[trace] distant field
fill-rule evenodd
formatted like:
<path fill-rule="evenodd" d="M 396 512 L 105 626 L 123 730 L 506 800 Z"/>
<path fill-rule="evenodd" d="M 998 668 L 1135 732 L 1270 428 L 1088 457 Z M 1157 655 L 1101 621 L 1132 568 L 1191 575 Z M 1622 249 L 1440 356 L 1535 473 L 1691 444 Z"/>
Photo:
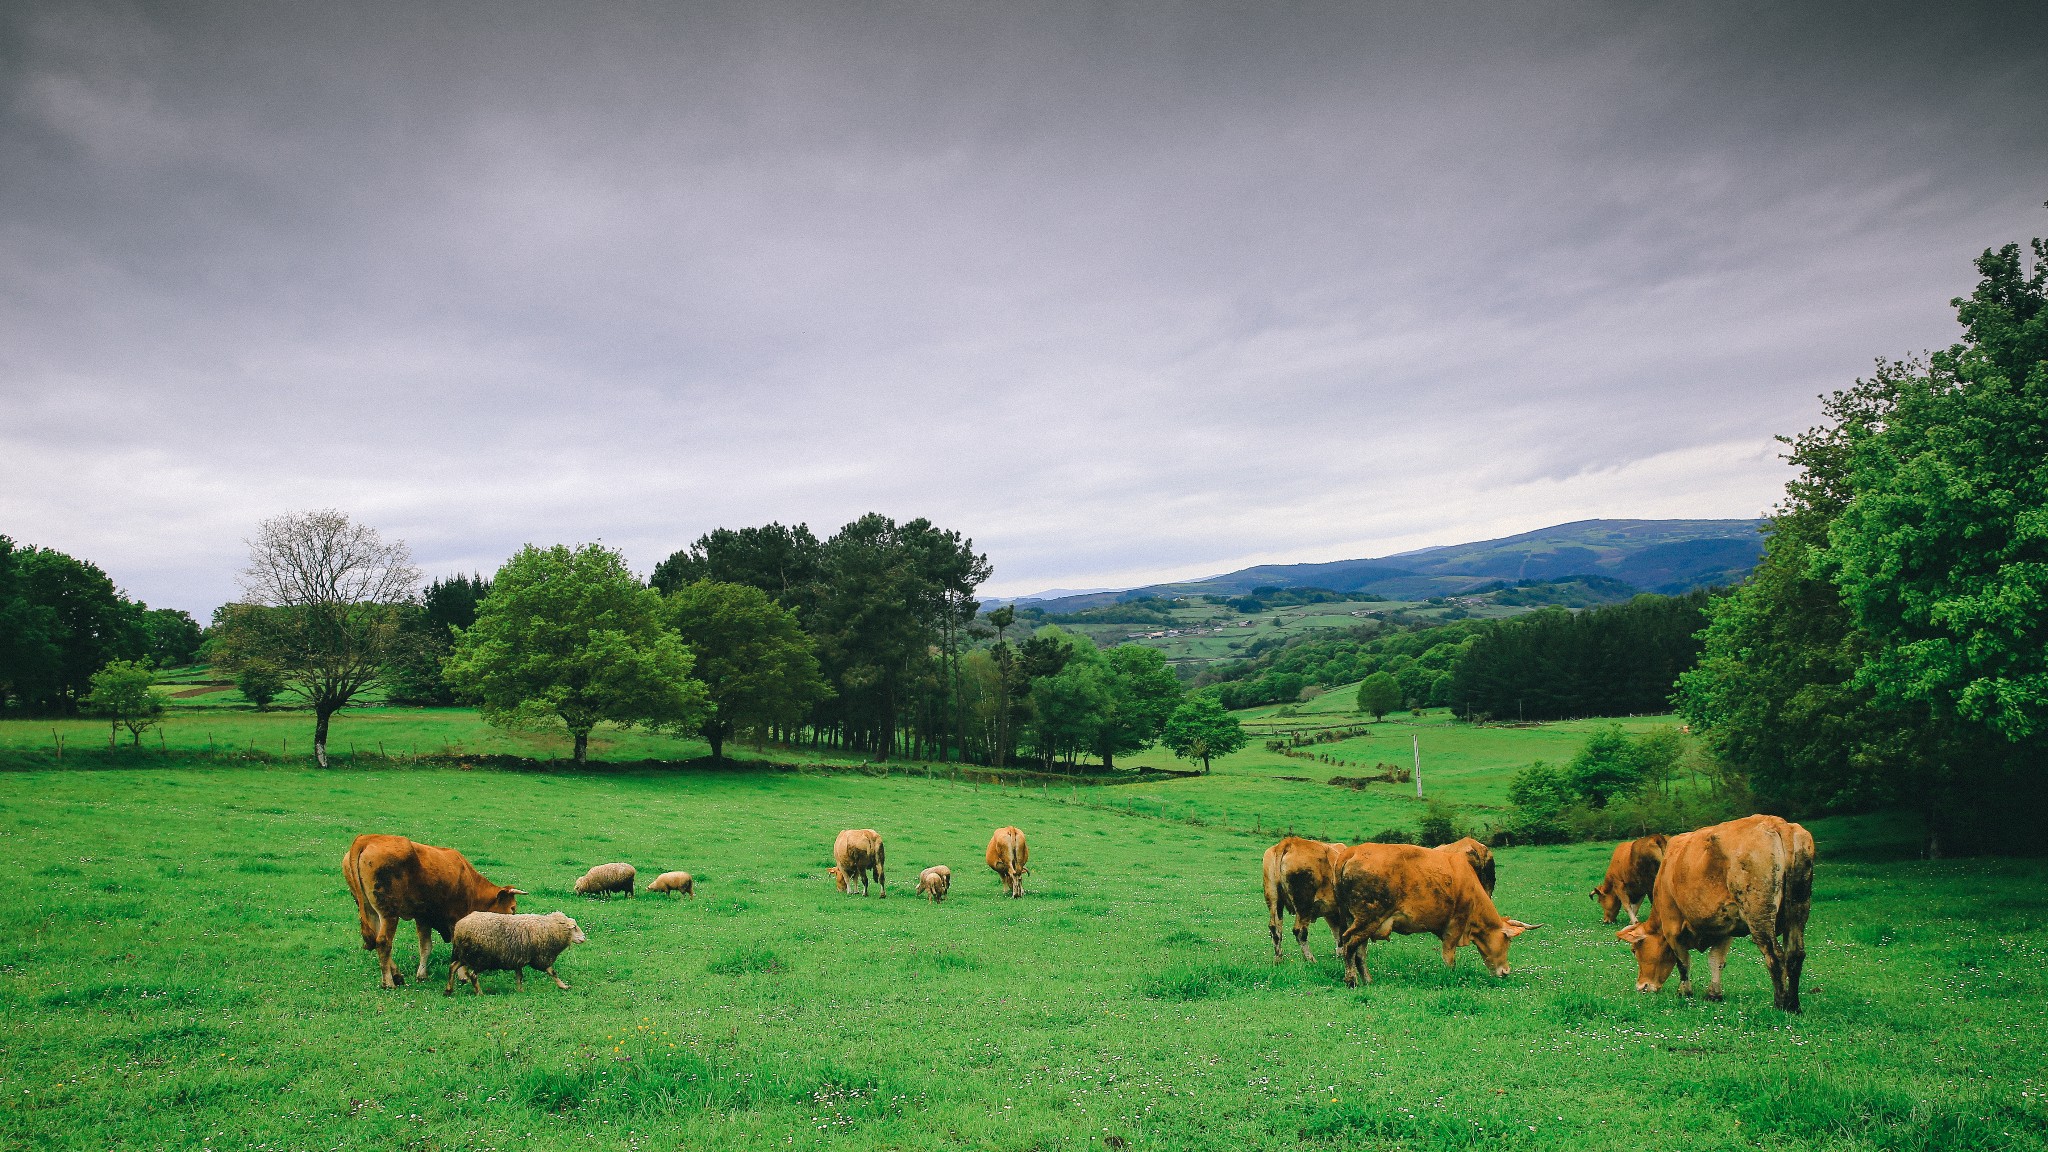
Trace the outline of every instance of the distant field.
<path fill-rule="evenodd" d="M 1206 604 L 1172 609 L 1178 624 L 1059 624 L 1063 630 L 1085 634 L 1099 646 L 1107 647 L 1122 643 L 1136 643 L 1160 649 L 1170 661 L 1203 663 L 1240 656 L 1251 641 L 1276 637 L 1290 638 L 1319 631 L 1346 630 L 1368 622 L 1374 614 L 1403 613 L 1415 619 L 1500 618 L 1527 613 L 1533 608 L 1478 603 L 1468 606 L 1405 601 L 1346 601 L 1282 607 L 1261 613 L 1244 616 L 1227 607 Z"/>
<path fill-rule="evenodd" d="M 1362 775 L 1381 762 L 1409 767 L 1419 740 L 1426 795 L 1450 800 L 1481 818 L 1506 803 L 1506 787 L 1514 772 L 1534 760 L 1567 761 L 1590 731 L 1610 721 L 1561 722 L 1518 728 L 1476 726 L 1455 722 L 1440 708 L 1417 717 L 1404 712 L 1373 725 L 1350 710 L 1354 689 L 1347 685 L 1301 705 L 1260 707 L 1237 713 L 1254 739 L 1246 751 L 1215 761 L 1210 777 L 1121 784 L 1113 789 L 1087 789 L 1075 799 L 1156 816 L 1264 831 L 1276 827 L 1355 842 L 1389 827 L 1412 828 L 1423 808 L 1412 785 L 1376 784 L 1362 790 L 1328 786 L 1329 777 Z M 420 757 L 505 756 L 567 760 L 571 743 L 560 733 L 510 733 L 484 723 L 472 709 L 375 706 L 345 710 L 333 723 L 329 756 L 341 763 L 392 763 Z M 312 715 L 295 707 L 259 713 L 228 701 L 200 709 L 178 699 L 165 726 L 147 735 L 141 754 L 131 752 L 124 732 L 117 747 L 124 758 L 176 757 L 180 752 L 249 752 L 269 761 L 310 762 Z M 0 720 L 0 749 L 53 754 L 59 734 L 70 751 L 106 749 L 109 732 L 103 720 Z M 591 757 L 600 761 L 691 761 L 709 755 L 705 742 L 607 726 L 592 735 Z M 1368 734 L 1302 750 L 1335 763 L 1265 751 L 1264 740 L 1300 729 L 1367 726 Z M 801 764 L 858 763 L 860 756 L 728 745 L 729 757 Z M 1120 761 L 1120 767 L 1191 768 L 1160 748 Z M 1636 730 L 1672 724 L 1669 717 L 1617 721 Z M 901 770 L 923 772 L 927 767 L 898 762 Z M 1028 760 L 1012 767 L 1041 768 Z"/>
<path fill-rule="evenodd" d="M 680 770 L 592 776 L 434 770 L 181 769 L 0 773 L 0 1120 L 0 1146 L 31 1148 L 212 1148 L 1629 1149 L 1676 1141 L 1689 1149 L 2041 1149 L 2048 1126 L 2040 1053 L 2048 1042 L 2048 866 L 2038 861 L 1897 861 L 1882 823 L 1823 822 L 1804 1017 L 1777 1014 L 1753 947 L 1738 941 L 1724 1004 L 1632 992 L 1633 964 L 1585 896 L 1605 861 L 1603 845 L 1502 851 L 1499 904 L 1546 927 L 1517 941 L 1506 981 L 1483 975 L 1469 954 L 1446 971 L 1426 937 L 1375 948 L 1371 989 L 1345 990 L 1320 925 L 1317 965 L 1273 964 L 1258 889 L 1259 836 L 1078 806 L 1057 794 L 907 779 Z M 431 983 L 380 992 L 337 863 L 352 834 L 392 830 L 463 849 L 494 879 L 531 889 L 524 911 L 570 910 L 591 937 L 559 965 L 573 991 L 486 975 L 487 996 L 442 997 L 448 949 L 437 944 Z M 567 887 L 588 863 L 617 859 L 700 874 L 696 901 L 578 902 Z M 841 898 L 823 876 L 832 833 L 853 825 L 885 832 L 895 894 L 886 900 Z M 990 828 L 1016 822 L 1034 849 L 1028 898 L 1007 902 L 979 858 Z M 937 908 L 909 898 L 916 868 L 939 861 L 955 867 L 954 899 Z M 1220 776 L 1232 787 L 1259 779 L 1250 762 Z M 1294 784 L 1299 800 L 1342 790 Z"/>

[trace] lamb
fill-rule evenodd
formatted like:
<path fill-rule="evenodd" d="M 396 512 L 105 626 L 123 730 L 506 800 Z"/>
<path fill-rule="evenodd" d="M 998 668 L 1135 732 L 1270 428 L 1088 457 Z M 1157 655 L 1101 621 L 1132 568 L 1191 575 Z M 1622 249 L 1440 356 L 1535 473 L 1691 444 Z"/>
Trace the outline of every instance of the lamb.
<path fill-rule="evenodd" d="M 587 938 L 574 920 L 559 910 L 546 915 L 472 912 L 455 924 L 449 980 L 443 994 L 453 996 L 458 981 L 470 982 L 478 995 L 482 995 L 478 972 L 514 970 L 516 987 L 523 992 L 523 971 L 528 966 L 547 973 L 563 991 L 570 988 L 556 973 L 553 966 L 561 953 L 569 946 L 586 942 Z"/>
<path fill-rule="evenodd" d="M 602 896 L 608 901 L 612 893 L 622 892 L 629 898 L 633 897 L 636 875 L 635 869 L 629 864 L 616 862 L 594 866 L 574 884 L 574 890 L 577 894 L 587 896 Z"/>
<path fill-rule="evenodd" d="M 685 871 L 672 871 L 661 874 L 644 889 L 651 893 L 677 893 L 687 896 L 694 896 L 694 880 L 691 874 Z"/>
<path fill-rule="evenodd" d="M 934 904 L 942 902 L 947 893 L 950 883 L 950 868 L 944 864 L 927 868 L 920 872 L 916 890 L 918 894 L 926 895 Z"/>

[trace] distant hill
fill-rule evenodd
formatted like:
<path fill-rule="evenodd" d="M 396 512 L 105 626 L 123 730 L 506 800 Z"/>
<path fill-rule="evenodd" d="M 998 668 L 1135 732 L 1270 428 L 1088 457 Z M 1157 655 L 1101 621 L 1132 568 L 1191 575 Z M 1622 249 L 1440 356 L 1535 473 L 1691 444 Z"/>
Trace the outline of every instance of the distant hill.
<path fill-rule="evenodd" d="M 1698 588 L 1732 584 L 1746 577 L 1762 553 L 1760 520 L 1588 520 L 1559 525 L 1493 540 L 1423 549 L 1382 558 L 1281 565 L 1261 565 L 1209 578 L 1114 591 L 1018 600 L 1053 613 L 1069 613 L 1144 597 L 1196 595 L 1241 596 L 1261 587 L 1311 587 L 1343 592 L 1368 592 L 1394 599 L 1416 599 L 1466 593 L 1486 585 L 1525 580 L 1552 580 L 1578 575 L 1605 577 L 1640 590 L 1674 594 Z"/>

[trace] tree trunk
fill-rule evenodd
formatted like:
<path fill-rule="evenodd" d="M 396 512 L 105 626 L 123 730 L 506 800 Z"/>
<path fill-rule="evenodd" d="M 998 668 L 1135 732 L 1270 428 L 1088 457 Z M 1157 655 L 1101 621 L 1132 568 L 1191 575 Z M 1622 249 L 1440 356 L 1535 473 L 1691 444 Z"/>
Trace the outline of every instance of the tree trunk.
<path fill-rule="evenodd" d="M 584 728 L 573 732 L 573 759 L 576 764 L 583 765 L 587 760 L 588 739 L 590 729 Z"/>
<path fill-rule="evenodd" d="M 722 748 L 725 738 L 724 725 L 717 723 L 707 723 L 702 730 L 710 746 L 712 759 L 716 762 L 720 761 L 722 757 Z"/>
<path fill-rule="evenodd" d="M 330 721 L 333 709 L 329 707 L 316 706 L 316 729 L 314 741 L 316 761 L 321 768 L 329 767 L 326 752 Z"/>

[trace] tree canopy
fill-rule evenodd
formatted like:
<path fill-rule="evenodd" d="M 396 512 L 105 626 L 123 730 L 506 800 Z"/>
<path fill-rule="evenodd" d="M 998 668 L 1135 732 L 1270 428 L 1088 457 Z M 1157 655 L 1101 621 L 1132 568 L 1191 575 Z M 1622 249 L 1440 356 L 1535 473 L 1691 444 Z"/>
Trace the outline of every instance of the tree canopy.
<path fill-rule="evenodd" d="M 705 685 L 706 707 L 695 729 L 708 741 L 714 759 L 722 757 L 724 742 L 735 733 L 800 723 L 812 705 L 830 692 L 820 673 L 813 642 L 799 626 L 793 612 L 777 604 L 766 592 L 749 585 L 699 580 L 679 588 L 667 599 L 668 619 L 695 656 L 693 675 Z"/>
<path fill-rule="evenodd" d="M 667 609 L 658 593 L 639 584 L 618 553 L 593 543 L 579 548 L 525 546 L 498 571 L 472 625 L 461 632 L 445 670 L 458 691 L 478 702 L 479 712 L 490 724 L 531 731 L 559 724 L 573 739 L 573 757 L 579 764 L 587 758 L 589 735 L 599 723 L 686 727 L 699 720 L 708 704 L 704 685 L 692 677 L 693 656 L 679 635 L 667 626 Z"/>
<path fill-rule="evenodd" d="M 1767 801 L 1822 810 L 1893 801 L 1917 803 L 1927 812 L 1930 855 L 1955 845 L 1999 844 L 2034 836 L 2048 808 L 2048 386 L 2048 245 L 2037 238 L 2030 272 L 2017 245 L 1983 253 L 1975 263 L 1981 278 L 1972 295 L 1953 301 L 1964 339 L 1924 361 L 1889 361 L 1824 404 L 1828 422 L 1788 441 L 1798 474 L 1770 523 L 1768 550 L 1755 578 L 1713 609 L 1702 660 L 1684 679 L 1680 708 L 1723 757 L 1748 772 Z"/>
<path fill-rule="evenodd" d="M 1248 737 L 1235 717 L 1231 716 L 1214 697 L 1198 694 L 1190 697 L 1175 710 L 1164 728 L 1163 741 L 1176 756 L 1201 763 L 1204 773 L 1209 773 L 1212 759 L 1238 751 L 1248 743 Z"/>

